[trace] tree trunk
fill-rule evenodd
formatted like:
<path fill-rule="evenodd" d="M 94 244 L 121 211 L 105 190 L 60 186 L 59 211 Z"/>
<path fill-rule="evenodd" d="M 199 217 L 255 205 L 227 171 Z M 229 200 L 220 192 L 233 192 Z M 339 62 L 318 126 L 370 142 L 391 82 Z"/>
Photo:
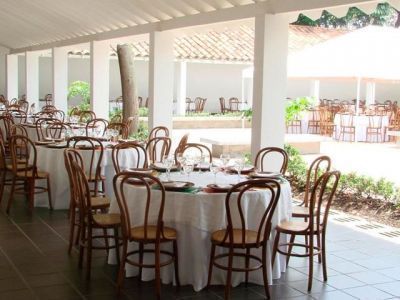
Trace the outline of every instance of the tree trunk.
<path fill-rule="evenodd" d="M 119 63 L 121 79 L 122 94 L 123 112 L 123 122 L 130 124 L 129 135 L 137 132 L 139 123 L 139 110 L 135 79 L 134 76 L 134 54 L 130 45 L 125 44 L 123 45 L 117 45 L 117 51 Z M 132 118 L 132 122 L 128 122 L 128 118 Z"/>

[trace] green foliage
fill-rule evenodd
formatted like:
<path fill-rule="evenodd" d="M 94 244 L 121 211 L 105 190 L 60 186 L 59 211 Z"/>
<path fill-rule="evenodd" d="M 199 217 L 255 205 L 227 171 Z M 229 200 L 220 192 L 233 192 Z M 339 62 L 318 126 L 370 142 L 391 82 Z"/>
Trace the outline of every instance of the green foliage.
<path fill-rule="evenodd" d="M 299 15 L 297 20 L 292 24 L 307 26 L 317 26 L 329 28 L 347 28 L 351 29 L 360 28 L 370 25 L 386 26 L 399 27 L 400 23 L 399 12 L 387 2 L 378 4 L 374 12 L 369 15 L 356 7 L 350 7 L 346 15 L 340 18 L 332 14 L 328 11 L 324 10 L 319 19 L 313 20 L 302 14 Z"/>
<path fill-rule="evenodd" d="M 137 132 L 136 132 L 129 137 L 132 139 L 134 139 L 139 141 L 144 142 L 148 139 L 149 134 L 148 127 L 147 123 L 143 122 L 139 122 L 139 124 Z"/>
<path fill-rule="evenodd" d="M 292 121 L 301 116 L 300 115 L 300 114 L 313 106 L 315 102 L 314 98 L 310 97 L 300 97 L 293 100 L 288 100 L 286 103 L 285 114 L 285 118 L 286 124 L 287 124 Z"/>
<path fill-rule="evenodd" d="M 109 120 L 111 120 L 115 117 L 119 115 L 122 116 L 122 109 L 117 107 L 115 107 L 110 111 L 109 112 Z"/>
<path fill-rule="evenodd" d="M 146 107 L 140 107 L 139 110 L 139 117 L 147 117 L 148 115 L 148 108 Z"/>
<path fill-rule="evenodd" d="M 304 190 L 306 185 L 307 168 L 307 164 L 301 156 L 298 150 L 292 146 L 287 144 L 285 144 L 284 148 L 285 150 L 288 154 L 289 158 L 287 172 L 290 176 L 293 182 L 299 190 Z"/>
<path fill-rule="evenodd" d="M 75 81 L 73 82 L 72 82 L 68 89 L 68 99 L 72 98 L 73 97 L 80 96 L 83 102 L 88 103 L 90 103 L 90 87 L 89 83 L 82 81 Z"/>
<path fill-rule="evenodd" d="M 247 120 L 251 120 L 252 118 L 252 108 L 248 108 L 248 109 L 242 111 L 242 118 L 246 118 Z"/>

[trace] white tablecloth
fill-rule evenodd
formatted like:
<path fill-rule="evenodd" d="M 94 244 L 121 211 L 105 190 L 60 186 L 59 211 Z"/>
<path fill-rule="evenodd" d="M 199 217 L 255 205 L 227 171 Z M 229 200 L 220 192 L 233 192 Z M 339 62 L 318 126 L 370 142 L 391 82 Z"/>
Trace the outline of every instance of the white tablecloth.
<path fill-rule="evenodd" d="M 49 172 L 53 205 L 54 209 L 65 209 L 69 208 L 70 199 L 68 175 L 67 174 L 64 163 L 63 149 L 48 148 L 44 146 L 37 146 L 37 166 L 39 170 Z M 110 197 L 113 193 L 112 181 L 115 174 L 112 161 L 112 149 L 108 148 L 105 148 L 101 165 L 102 169 L 102 173 L 106 178 L 106 182 L 105 187 L 106 191 L 106 195 Z M 133 151 L 124 150 L 120 152 L 119 161 L 122 169 L 129 168 L 135 165 L 137 158 Z M 43 206 L 48 207 L 48 202 L 47 193 L 35 194 L 35 206 Z M 89 168 L 90 160 L 90 151 L 84 150 L 80 150 L 87 168 Z M 41 180 L 37 182 L 44 181 L 39 184 L 45 184 L 45 180 Z"/>
<path fill-rule="evenodd" d="M 181 285 L 192 285 L 194 290 L 198 291 L 205 287 L 207 282 L 209 258 L 211 246 L 210 239 L 212 232 L 222 228 L 226 228 L 225 193 L 206 193 L 202 192 L 194 194 L 175 192 L 166 192 L 164 218 L 165 226 L 176 228 L 178 235 L 179 271 Z M 254 217 L 264 212 L 269 202 L 270 195 L 266 190 L 248 193 L 244 210 L 249 229 L 256 229 L 257 225 L 253 223 Z M 282 192 L 273 219 L 273 229 L 281 221 L 290 219 L 292 208 L 290 183 L 281 184 Z M 126 191 L 131 215 L 133 226 L 141 223 L 141 218 L 144 212 L 142 199 L 143 190 L 139 187 L 128 186 Z M 273 278 L 279 278 L 281 273 L 285 271 L 284 257 L 278 256 L 273 272 L 269 264 L 268 269 L 268 277 L 271 285 Z M 209 173 L 191 174 L 189 180 L 194 182 L 196 186 L 205 186 L 213 181 L 213 174 Z M 167 284 L 174 281 L 173 265 L 162 268 L 161 274 L 163 283 Z M 226 272 L 214 267 L 212 284 L 224 284 Z M 237 183 L 238 175 L 228 175 L 218 174 L 218 184 L 227 183 Z M 250 272 L 249 279 L 252 283 L 263 284 L 261 271 Z M 154 269 L 143 269 L 142 279 L 146 281 L 154 279 Z M 235 286 L 244 281 L 244 273 L 233 273 L 232 284 Z M 134 276 L 138 274 L 138 269 L 130 265 L 126 265 L 126 276 Z M 112 197 L 110 212 L 119 212 L 117 201 Z M 187 181 L 188 177 L 172 172 L 172 179 Z M 115 252 L 110 250 L 109 263 L 115 264 Z M 274 233 L 270 240 L 268 256 L 270 262 Z M 134 250 L 138 244 L 132 243 L 129 248 Z M 155 197 L 159 196 L 159 191 L 153 191 Z M 261 251 L 257 251 L 256 255 L 261 255 Z M 146 259 L 154 259 L 148 255 Z M 166 248 L 172 245 L 165 245 Z"/>
<path fill-rule="evenodd" d="M 353 116 L 353 124 L 355 127 L 355 140 L 358 141 L 365 142 L 366 140 L 366 129 L 369 125 L 369 116 L 364 115 L 361 115 L 357 116 Z M 341 114 L 336 114 L 334 121 L 334 122 L 337 127 L 337 138 L 339 137 L 340 131 L 340 120 Z M 388 125 L 389 119 L 388 121 L 388 116 L 382 116 L 382 135 L 383 133 L 383 128 Z M 351 137 L 352 138 L 350 134 L 345 134 L 344 137 L 344 141 L 351 141 Z M 348 124 L 347 123 L 346 119 L 350 117 L 348 115 L 344 115 L 345 124 Z M 378 116 L 374 116 L 372 117 L 377 119 L 380 117 Z M 370 141 L 375 141 L 373 136 Z M 381 141 L 381 138 L 379 138 L 379 141 Z"/>

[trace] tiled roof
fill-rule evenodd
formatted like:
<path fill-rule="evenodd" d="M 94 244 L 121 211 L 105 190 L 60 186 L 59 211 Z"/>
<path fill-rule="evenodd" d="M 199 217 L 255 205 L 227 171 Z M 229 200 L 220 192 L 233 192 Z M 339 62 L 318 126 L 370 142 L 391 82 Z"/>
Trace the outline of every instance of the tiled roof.
<path fill-rule="evenodd" d="M 247 26 L 242 26 L 238 29 L 222 31 L 212 31 L 186 36 L 176 38 L 174 47 L 175 57 L 180 60 L 198 60 L 251 63 L 253 60 L 254 38 L 254 28 Z M 295 52 L 349 32 L 341 29 L 330 29 L 318 27 L 302 26 L 291 25 L 289 33 L 289 52 Z M 149 56 L 149 45 L 147 41 L 132 43 L 133 50 L 135 57 L 146 58 Z M 71 51 L 70 54 L 77 55 L 90 55 L 90 51 Z M 113 50 L 110 55 L 115 56 L 116 54 Z"/>

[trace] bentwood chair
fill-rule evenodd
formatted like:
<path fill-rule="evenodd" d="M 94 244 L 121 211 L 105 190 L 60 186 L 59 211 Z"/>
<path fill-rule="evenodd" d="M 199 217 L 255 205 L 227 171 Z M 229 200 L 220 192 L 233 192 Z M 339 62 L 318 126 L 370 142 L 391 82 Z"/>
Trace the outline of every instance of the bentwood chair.
<path fill-rule="evenodd" d="M 59 120 L 52 118 L 40 118 L 36 120 L 35 124 L 38 140 L 39 141 L 44 141 L 47 137 L 46 130 L 47 126 L 48 126 L 53 123 L 58 123 L 59 121 Z"/>
<path fill-rule="evenodd" d="M 48 194 L 49 207 L 52 209 L 51 189 L 49 173 L 37 169 L 37 151 L 35 145 L 27 136 L 15 135 L 10 137 L 10 148 L 12 164 L 12 182 L 10 195 L 6 211 L 8 215 L 12 202 L 15 196 L 14 193 L 21 192 L 28 195 L 29 204 L 30 210 L 33 210 L 34 204 L 34 194 L 39 193 L 47 192 Z M 27 191 L 22 188 L 16 188 L 17 181 L 26 181 Z M 36 180 L 46 180 L 47 183 L 47 187 L 35 186 Z"/>
<path fill-rule="evenodd" d="M 187 143 L 183 148 L 181 152 L 179 153 L 183 154 L 186 152 L 190 153 L 194 156 L 198 156 L 203 157 L 207 159 L 209 163 L 212 163 L 212 157 L 211 150 L 205 145 L 197 143 Z M 177 152 L 175 152 L 175 162 L 177 159 Z"/>
<path fill-rule="evenodd" d="M 67 124 L 60 121 L 55 121 L 53 122 L 48 124 L 45 130 L 46 137 L 48 138 L 57 139 L 61 139 L 63 133 L 64 133 L 68 130 L 72 130 L 70 126 Z"/>
<path fill-rule="evenodd" d="M 122 139 L 127 139 L 128 137 L 128 127 L 126 123 L 118 122 L 111 122 L 107 127 L 107 129 L 113 129 L 118 131 L 119 133 L 119 137 L 120 135 Z"/>
<path fill-rule="evenodd" d="M 65 112 L 61 110 L 56 109 L 51 112 L 52 117 L 57 119 L 61 121 L 62 122 L 66 121 L 65 120 Z"/>
<path fill-rule="evenodd" d="M 240 110 L 239 107 L 240 102 L 239 102 L 238 98 L 234 97 L 233 97 L 229 99 L 229 110 L 232 112 L 238 112 Z"/>
<path fill-rule="evenodd" d="M 126 167 L 137 169 L 144 169 L 148 167 L 147 157 L 147 153 L 145 148 L 139 144 L 135 142 L 123 142 L 125 143 L 120 143 L 114 146 L 112 150 L 112 158 L 114 169 L 117 174 L 128 168 Z M 122 168 L 121 161 L 122 157 L 128 157 L 127 152 L 133 153 L 136 158 L 136 163 L 135 161 L 134 165 L 132 161 L 126 162 L 130 164 L 129 166 L 123 166 L 126 168 Z"/>
<path fill-rule="evenodd" d="M 87 122 L 91 120 L 96 119 L 96 114 L 92 111 L 88 110 L 90 111 L 81 111 L 79 114 L 79 122 Z"/>
<path fill-rule="evenodd" d="M 282 174 L 285 174 L 288 164 L 288 156 L 287 152 L 283 149 L 278 147 L 267 147 L 260 150 L 259 151 L 256 156 L 254 164 L 255 168 L 256 169 L 262 172 L 268 171 L 272 171 L 271 167 L 267 166 L 272 163 L 272 160 L 279 159 L 281 160 L 278 167 L 278 172 Z"/>
<path fill-rule="evenodd" d="M 100 140 L 96 138 L 80 136 L 75 136 L 68 139 L 67 148 L 71 147 L 83 151 L 82 153 L 85 163 L 85 170 L 88 182 L 94 185 L 92 191 L 94 196 L 105 195 L 105 182 L 106 178 L 100 173 L 102 172 L 101 165 L 103 157 L 104 151 L 103 145 Z M 101 188 L 99 191 L 99 186 L 101 183 Z"/>
<path fill-rule="evenodd" d="M 369 115 L 368 118 L 369 124 L 366 129 L 366 142 L 372 142 L 374 141 L 379 142 L 379 139 L 383 140 L 382 139 L 382 116 L 380 115 Z M 375 137 L 375 139 L 372 138 Z"/>
<path fill-rule="evenodd" d="M 26 123 L 27 119 L 27 113 L 23 110 L 15 110 L 11 112 L 13 117 L 14 123 L 19 124 L 21 124 Z"/>
<path fill-rule="evenodd" d="M 64 162 L 68 176 L 70 189 L 70 206 L 69 211 L 70 225 L 70 229 L 69 244 L 68 253 L 71 253 L 72 248 L 73 244 L 78 245 L 81 231 L 83 225 L 79 213 L 80 206 L 78 196 L 74 187 L 74 181 L 72 167 L 72 161 L 78 163 L 80 167 L 84 170 L 84 166 L 82 157 L 78 151 L 74 149 L 64 149 Z M 95 197 L 91 196 L 90 200 L 92 209 L 95 212 L 99 211 L 106 212 L 110 205 L 110 199 L 106 197 L 102 196 Z M 105 239 L 105 244 L 107 245 L 109 239 Z M 77 232 L 75 235 L 75 228 L 77 228 Z"/>
<path fill-rule="evenodd" d="M 214 266 L 227 271 L 227 277 L 225 285 L 225 299 L 230 299 L 232 272 L 244 272 L 246 285 L 248 282 L 248 276 L 250 271 L 262 270 L 265 293 L 268 300 L 270 296 L 268 287 L 267 266 L 270 262 L 267 259 L 268 243 L 271 232 L 272 222 L 272 218 L 278 202 L 281 190 L 279 183 L 271 179 L 261 179 L 257 180 L 251 180 L 242 182 L 233 186 L 226 196 L 225 204 L 227 219 L 227 228 L 213 232 L 211 236 L 211 249 L 209 269 L 207 286 L 211 286 L 212 272 Z M 252 200 L 251 197 L 246 197 L 249 192 L 253 192 L 257 189 L 261 189 L 267 191 L 270 195 L 270 201 L 266 204 L 266 208 L 256 216 L 247 216 L 246 210 L 247 202 Z M 244 265 L 235 264 L 233 267 L 233 259 L 236 258 L 243 258 Z M 253 223 L 257 224 L 254 228 L 250 228 L 246 217 L 251 218 Z M 226 250 L 220 254 L 215 254 L 217 246 Z M 252 250 L 261 249 L 261 257 L 250 251 Z M 236 220 L 231 216 L 240 215 Z M 254 262 L 250 265 L 250 261 Z"/>
<path fill-rule="evenodd" d="M 41 110 L 41 112 L 50 114 L 57 110 L 57 109 L 54 105 L 48 104 L 44 106 L 43 106 Z"/>
<path fill-rule="evenodd" d="M 82 223 L 79 246 L 79 262 L 78 266 L 82 268 L 85 248 L 86 250 L 86 277 L 89 281 L 91 273 L 92 250 L 104 250 L 115 249 L 118 265 L 120 262 L 119 248 L 120 244 L 118 235 L 118 231 L 121 225 L 121 217 L 119 213 L 94 213 L 94 210 L 92 206 L 91 194 L 88 181 L 85 173 L 79 164 L 71 158 L 71 166 L 74 192 L 78 199 L 80 219 Z M 115 241 L 111 245 L 107 242 L 103 245 L 92 244 L 94 241 L 100 239 L 105 239 L 106 241 L 111 238 Z M 97 230 L 103 230 L 103 235 L 99 234 Z M 109 234 L 109 230 L 113 230 L 113 234 Z"/>
<path fill-rule="evenodd" d="M 307 133 L 316 134 L 320 133 L 320 115 L 318 110 L 316 109 L 312 109 L 310 110 L 309 111 L 310 118 L 308 121 L 307 129 Z"/>
<path fill-rule="evenodd" d="M 156 137 L 151 139 L 147 142 L 146 149 L 148 157 L 150 163 L 162 162 L 162 160 L 164 156 L 169 154 L 170 153 L 171 143 L 171 139 L 167 137 Z"/>
<path fill-rule="evenodd" d="M 312 290 L 313 270 L 313 259 L 315 255 L 318 255 L 319 262 L 322 262 L 324 281 L 327 281 L 326 250 L 326 231 L 329 211 L 331 203 L 335 194 L 340 177 L 340 172 L 336 171 L 327 172 L 320 176 L 312 190 L 309 203 L 309 217 L 304 222 L 296 221 L 285 221 L 280 223 L 276 228 L 276 234 L 273 249 L 272 264 L 274 264 L 277 253 L 288 256 L 301 257 L 308 257 L 309 262 L 308 279 L 308 291 Z M 281 234 L 285 234 L 291 237 L 289 243 L 280 243 L 280 238 Z M 305 249 L 305 253 L 292 253 L 293 246 Z M 305 236 L 307 243 L 294 242 L 297 236 Z"/>
<path fill-rule="evenodd" d="M 326 172 L 329 172 L 331 167 L 331 161 L 330 157 L 326 156 L 320 156 L 313 161 L 310 166 L 307 172 L 305 190 L 303 199 L 300 204 L 292 207 L 292 217 L 300 217 L 305 218 L 309 217 L 309 209 L 310 197 L 313 189 L 320 175 Z"/>
<path fill-rule="evenodd" d="M 120 292 L 125 275 L 125 263 L 130 264 L 139 268 L 139 280 L 141 280 L 142 268 L 155 268 L 155 282 L 157 299 L 161 298 L 161 285 L 160 272 L 161 268 L 174 262 L 175 282 L 178 287 L 180 286 L 178 261 L 177 232 L 175 229 L 164 226 L 163 218 L 165 202 L 165 190 L 163 185 L 158 178 L 142 172 L 123 172 L 116 175 L 113 180 L 114 191 L 121 214 L 123 244 L 122 257 L 117 280 L 117 288 Z M 133 188 L 134 185 L 138 185 L 143 195 L 141 198 L 130 198 L 126 195 L 126 191 Z M 154 263 L 148 261 L 144 262 L 144 253 L 154 253 Z M 133 242 L 139 244 L 139 249 L 134 251 L 128 251 L 128 244 Z M 166 244 L 171 242 L 173 251 L 161 250 L 161 244 Z M 155 200 L 152 194 L 154 185 L 158 185 L 157 198 Z M 144 249 L 144 245 L 154 245 L 154 248 L 148 248 Z M 133 255 L 139 255 L 139 260 L 133 260 Z M 170 258 L 162 261 L 161 258 Z"/>
<path fill-rule="evenodd" d="M 108 121 L 104 119 L 99 118 L 95 118 L 88 121 L 86 125 L 86 136 L 90 136 L 96 133 L 95 137 L 96 136 L 104 136 L 108 126 Z"/>
<path fill-rule="evenodd" d="M 26 129 L 23 125 L 19 124 L 13 124 L 11 127 L 11 131 L 12 135 L 21 135 L 27 137 L 28 137 L 28 134 Z"/>
<path fill-rule="evenodd" d="M 154 138 L 161 137 L 169 137 L 169 129 L 167 127 L 163 126 L 157 126 L 152 129 L 149 134 L 148 141 L 149 141 Z"/>
<path fill-rule="evenodd" d="M 354 115 L 352 114 L 346 113 L 348 114 L 340 114 L 340 131 L 338 139 L 344 141 L 346 136 L 346 135 L 350 135 L 350 141 L 355 141 L 355 130 L 354 119 Z"/>
<path fill-rule="evenodd" d="M 26 113 L 28 113 L 29 106 L 29 102 L 25 100 L 20 100 L 18 101 L 18 105 L 19 105 L 21 110 L 22 110 Z"/>

